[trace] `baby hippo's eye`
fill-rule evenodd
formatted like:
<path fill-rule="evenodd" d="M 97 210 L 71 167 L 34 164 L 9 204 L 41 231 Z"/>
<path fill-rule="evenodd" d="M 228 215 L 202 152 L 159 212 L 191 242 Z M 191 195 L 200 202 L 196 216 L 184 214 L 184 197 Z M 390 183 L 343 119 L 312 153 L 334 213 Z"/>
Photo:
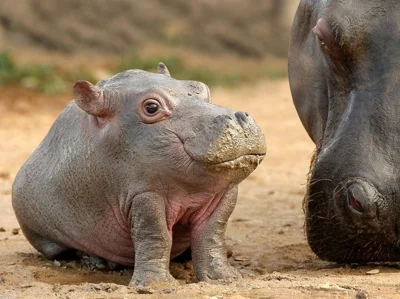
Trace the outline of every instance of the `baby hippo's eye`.
<path fill-rule="evenodd" d="M 138 114 L 142 121 L 143 122 L 149 124 L 155 123 L 162 120 L 166 117 L 170 115 L 171 112 L 166 104 L 166 100 L 162 99 L 163 98 L 151 97 L 153 98 L 148 98 L 140 102 L 139 108 L 138 110 Z"/>
<path fill-rule="evenodd" d="M 145 108 L 146 112 L 150 115 L 152 115 L 156 113 L 157 113 L 160 108 L 156 103 L 150 103 L 146 104 Z"/>

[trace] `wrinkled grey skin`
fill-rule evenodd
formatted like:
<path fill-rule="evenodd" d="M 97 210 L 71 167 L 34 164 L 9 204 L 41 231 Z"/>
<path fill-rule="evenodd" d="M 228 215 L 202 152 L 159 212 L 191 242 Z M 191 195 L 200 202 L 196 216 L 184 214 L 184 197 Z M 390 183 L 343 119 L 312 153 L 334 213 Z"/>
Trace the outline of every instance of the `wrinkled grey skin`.
<path fill-rule="evenodd" d="M 340 262 L 358 262 L 400 260 L 399 226 L 400 206 L 400 172 L 398 166 L 400 159 L 400 50 L 400 2 L 396 0 L 368 0 L 334 1 L 301 0 L 294 22 L 289 53 L 289 75 L 293 100 L 302 123 L 317 147 L 310 175 L 307 195 L 304 203 L 306 215 L 306 228 L 308 241 L 313 251 L 323 259 Z"/>
<path fill-rule="evenodd" d="M 264 157 L 266 150 L 264 137 L 260 129 L 248 114 L 210 104 L 209 88 L 201 82 L 173 80 L 164 64 L 160 63 L 157 74 L 136 70 L 129 70 L 102 81 L 95 86 L 85 81 L 77 81 L 74 86 L 74 99 L 60 115 L 45 138 L 18 173 L 13 186 L 13 206 L 22 230 L 30 243 L 48 258 L 52 259 L 70 249 L 86 252 L 123 265 L 135 266 L 131 285 L 145 285 L 174 281 L 169 272 L 169 259 L 176 257 L 190 246 L 196 275 L 199 280 L 210 280 L 236 278 L 240 274 L 228 264 L 224 237 L 227 221 L 234 208 L 237 196 L 237 185 L 254 170 Z M 154 103 L 158 108 L 148 110 Z"/>

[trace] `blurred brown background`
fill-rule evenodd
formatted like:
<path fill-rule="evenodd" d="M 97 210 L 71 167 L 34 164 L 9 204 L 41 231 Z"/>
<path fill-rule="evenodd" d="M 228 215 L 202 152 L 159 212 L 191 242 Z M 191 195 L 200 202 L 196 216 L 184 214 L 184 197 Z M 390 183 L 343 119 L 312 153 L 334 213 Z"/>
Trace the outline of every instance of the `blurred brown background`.
<path fill-rule="evenodd" d="M 121 0 L 100 0 L 94 1 L 72 0 L 1 0 L 0 5 L 0 86 L 8 86 L 12 85 L 39 91 L 46 94 L 57 94 L 69 91 L 71 84 L 76 80 L 84 78 L 93 82 L 127 69 L 135 68 L 153 71 L 159 61 L 165 62 L 175 78 L 198 80 L 210 85 L 235 86 L 244 83 L 252 83 L 261 79 L 274 79 L 286 77 L 287 73 L 286 60 L 290 29 L 298 0 L 199 0 L 195 1 L 179 0 L 149 0 L 143 1 Z"/>
<path fill-rule="evenodd" d="M 0 5 L 0 40 L 1 50 L 41 50 L 75 54 L 76 53 L 114 54 L 121 55 L 141 47 L 158 46 L 180 47 L 202 53 L 217 55 L 230 55 L 257 58 L 270 54 L 283 58 L 286 54 L 289 29 L 298 0 L 198 0 L 194 1 L 180 0 L 149 0 L 143 1 L 121 0 L 101 0 L 93 1 L 71 0 L 1 0 Z"/>

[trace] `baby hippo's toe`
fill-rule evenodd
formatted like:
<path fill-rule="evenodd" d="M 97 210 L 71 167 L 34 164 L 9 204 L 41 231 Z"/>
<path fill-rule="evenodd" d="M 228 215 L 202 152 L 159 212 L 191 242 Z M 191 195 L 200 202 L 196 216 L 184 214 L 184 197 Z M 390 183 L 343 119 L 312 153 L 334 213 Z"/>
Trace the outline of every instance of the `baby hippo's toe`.
<path fill-rule="evenodd" d="M 207 281 L 209 282 L 215 280 L 234 280 L 238 279 L 242 277 L 239 271 L 227 263 L 226 265 L 211 266 L 210 268 L 197 274 L 198 279 L 201 281 Z"/>
<path fill-rule="evenodd" d="M 167 272 L 168 273 L 153 272 L 150 272 L 146 273 L 134 273 L 132 278 L 129 284 L 129 286 L 140 288 L 146 287 L 147 288 L 156 289 L 154 290 L 161 289 L 170 288 L 170 287 L 178 284 L 178 282 L 173 278 L 171 274 Z"/>

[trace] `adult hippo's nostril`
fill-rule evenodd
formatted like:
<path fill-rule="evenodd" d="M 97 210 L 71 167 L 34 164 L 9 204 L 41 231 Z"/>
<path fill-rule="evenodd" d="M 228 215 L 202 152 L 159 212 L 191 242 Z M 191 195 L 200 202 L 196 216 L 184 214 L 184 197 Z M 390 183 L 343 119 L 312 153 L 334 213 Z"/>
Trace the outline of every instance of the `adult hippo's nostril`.
<path fill-rule="evenodd" d="M 359 213 L 363 213 L 363 208 L 360 202 L 353 196 L 349 190 L 348 189 L 347 197 L 349 206 Z"/>
<path fill-rule="evenodd" d="M 248 122 L 248 115 L 249 117 L 248 113 L 240 112 L 236 112 L 235 114 L 236 118 L 240 124 L 243 124 Z"/>
<path fill-rule="evenodd" d="M 347 204 L 349 208 L 352 212 L 363 216 L 363 218 L 373 219 L 377 218 L 377 206 L 378 192 L 374 186 L 368 182 L 362 180 L 358 180 L 353 182 L 348 185 L 347 190 Z"/>

